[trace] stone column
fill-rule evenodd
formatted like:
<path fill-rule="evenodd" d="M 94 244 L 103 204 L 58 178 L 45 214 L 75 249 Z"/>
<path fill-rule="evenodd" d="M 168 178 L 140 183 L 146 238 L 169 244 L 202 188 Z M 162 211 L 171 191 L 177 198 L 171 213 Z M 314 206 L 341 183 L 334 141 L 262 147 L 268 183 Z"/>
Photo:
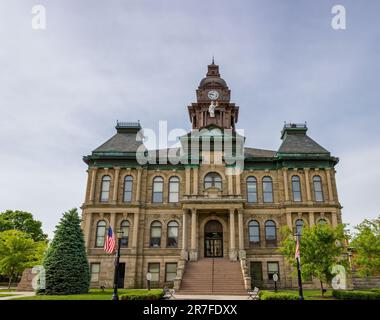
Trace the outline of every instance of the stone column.
<path fill-rule="evenodd" d="M 136 196 L 136 202 L 139 202 L 140 201 L 141 193 L 141 180 L 142 170 L 144 170 L 140 167 L 141 168 L 137 168 L 137 179 Z"/>
<path fill-rule="evenodd" d="M 309 212 L 309 225 L 310 227 L 314 226 L 315 222 L 314 224 L 314 212 Z"/>
<path fill-rule="evenodd" d="M 193 170 L 193 194 L 196 195 L 198 194 L 198 167 L 194 167 Z"/>
<path fill-rule="evenodd" d="M 332 212 L 331 215 L 332 227 L 334 227 L 334 228 L 338 225 L 337 216 L 336 212 Z"/>
<path fill-rule="evenodd" d="M 96 168 L 92 168 L 91 187 L 90 185 L 90 202 L 94 202 L 95 200 L 95 192 L 96 178 L 97 168 L 95 167 Z"/>
<path fill-rule="evenodd" d="M 310 169 L 308 168 L 306 168 L 304 169 L 305 173 L 305 179 L 306 189 L 307 201 L 310 202 L 311 200 L 311 193 L 310 186 L 309 173 Z"/>
<path fill-rule="evenodd" d="M 246 258 L 244 242 L 244 234 L 243 215 L 243 210 L 239 210 L 238 213 L 238 223 L 239 241 L 239 258 L 241 259 Z"/>
<path fill-rule="evenodd" d="M 113 192 L 113 196 L 112 201 L 116 203 L 117 201 L 118 189 L 119 181 L 119 177 L 120 169 L 119 167 L 115 167 L 115 174 L 114 183 Z"/>
<path fill-rule="evenodd" d="M 192 209 L 191 220 L 191 245 L 190 260 L 193 261 L 197 261 L 198 259 L 197 240 L 197 214 L 196 209 Z"/>
<path fill-rule="evenodd" d="M 90 192 L 88 188 L 92 187 L 91 186 L 91 177 L 92 173 L 90 169 L 88 169 L 86 170 L 87 174 L 87 182 L 86 186 L 85 203 L 91 202 L 90 201 Z"/>
<path fill-rule="evenodd" d="M 230 231 L 230 247 L 229 256 L 231 261 L 236 261 L 237 259 L 237 255 L 235 241 L 235 212 L 234 214 L 235 209 L 230 209 L 230 225 L 229 223 Z"/>
<path fill-rule="evenodd" d="M 182 226 L 182 250 L 181 255 L 183 259 L 188 260 L 188 232 L 187 227 L 187 209 L 185 209 L 184 211 L 183 209 Z"/>
<path fill-rule="evenodd" d="M 117 232 L 116 227 L 116 213 L 112 212 L 114 213 L 110 213 L 110 227 L 111 227 L 114 234 L 118 233 Z"/>
<path fill-rule="evenodd" d="M 288 183 L 287 172 L 287 168 L 283 168 L 283 173 L 284 185 L 285 201 L 289 201 L 289 194 Z"/>
<path fill-rule="evenodd" d="M 85 218 L 85 241 L 87 250 L 89 250 L 90 243 L 91 239 L 92 227 L 91 229 L 92 223 L 92 213 L 88 212 L 87 212 Z"/>
<path fill-rule="evenodd" d="M 185 170 L 185 180 L 186 178 L 185 185 L 185 193 L 186 195 L 190 195 L 190 194 L 191 184 L 190 186 L 191 180 L 190 181 L 191 177 L 190 170 L 191 169 L 190 167 L 186 167 Z"/>
<path fill-rule="evenodd" d="M 287 224 L 290 229 L 293 230 L 292 220 L 291 213 L 292 212 L 287 212 L 286 214 Z"/>
<path fill-rule="evenodd" d="M 328 190 L 329 197 L 329 201 L 334 201 L 332 186 L 331 179 L 331 173 L 330 175 L 331 168 L 326 168 L 326 175 Z"/>
<path fill-rule="evenodd" d="M 137 210 L 134 214 L 133 225 L 132 243 L 132 248 L 138 249 L 137 248 L 138 243 L 138 239 L 139 221 L 139 213 Z"/>
<path fill-rule="evenodd" d="M 241 172 L 240 168 L 238 168 L 235 170 L 236 180 L 236 195 L 241 195 L 241 181 L 240 176 Z"/>
<path fill-rule="evenodd" d="M 233 182 L 231 168 L 227 167 L 226 170 L 227 179 L 228 187 L 228 193 L 229 195 L 233 195 Z"/>

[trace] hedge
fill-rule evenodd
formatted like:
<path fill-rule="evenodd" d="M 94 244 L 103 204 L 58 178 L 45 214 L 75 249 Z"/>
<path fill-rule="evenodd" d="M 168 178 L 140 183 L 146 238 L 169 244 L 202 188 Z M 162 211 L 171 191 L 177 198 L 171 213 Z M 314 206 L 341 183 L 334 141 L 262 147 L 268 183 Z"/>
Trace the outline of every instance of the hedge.
<path fill-rule="evenodd" d="M 124 294 L 120 295 L 120 300 L 158 300 L 164 297 L 164 293 L 162 289 L 156 289 L 154 290 L 145 290 L 137 291 L 137 290 L 131 293 Z"/>
<path fill-rule="evenodd" d="M 347 300 L 380 300 L 380 291 L 376 289 L 372 289 L 371 291 L 354 291 L 356 290 L 348 291 L 350 290 L 345 291 L 337 290 L 333 290 L 332 294 L 336 299 Z"/>
<path fill-rule="evenodd" d="M 273 292 L 264 290 L 259 292 L 259 296 L 260 300 L 298 300 L 299 298 L 297 294 L 287 293 L 280 292 L 278 293 Z"/>

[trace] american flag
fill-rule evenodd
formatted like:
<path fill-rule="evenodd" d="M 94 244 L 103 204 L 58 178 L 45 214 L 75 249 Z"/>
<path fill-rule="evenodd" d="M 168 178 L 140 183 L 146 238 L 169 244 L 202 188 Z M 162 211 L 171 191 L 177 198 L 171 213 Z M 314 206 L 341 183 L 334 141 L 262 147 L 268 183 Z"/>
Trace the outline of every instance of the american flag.
<path fill-rule="evenodd" d="M 295 255 L 295 258 L 296 260 L 300 258 L 300 246 L 299 235 L 297 235 Z"/>
<path fill-rule="evenodd" d="M 106 238 L 104 246 L 104 250 L 108 253 L 111 254 L 114 252 L 116 243 L 114 233 L 113 235 L 112 229 L 110 226 L 108 229 L 108 233 Z"/>

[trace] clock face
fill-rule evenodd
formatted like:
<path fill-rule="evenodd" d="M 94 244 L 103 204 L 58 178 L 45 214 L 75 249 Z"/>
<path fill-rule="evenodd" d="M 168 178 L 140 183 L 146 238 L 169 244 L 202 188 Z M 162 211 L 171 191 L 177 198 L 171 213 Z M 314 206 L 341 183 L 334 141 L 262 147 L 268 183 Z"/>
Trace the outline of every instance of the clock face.
<path fill-rule="evenodd" d="M 214 90 L 212 90 L 208 92 L 208 98 L 212 100 L 214 100 L 218 99 L 219 95 L 218 91 Z"/>

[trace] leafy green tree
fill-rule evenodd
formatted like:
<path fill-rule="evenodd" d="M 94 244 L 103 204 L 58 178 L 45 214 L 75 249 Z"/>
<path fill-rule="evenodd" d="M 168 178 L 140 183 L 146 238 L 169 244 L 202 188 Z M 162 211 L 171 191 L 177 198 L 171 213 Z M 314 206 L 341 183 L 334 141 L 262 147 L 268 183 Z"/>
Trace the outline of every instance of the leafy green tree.
<path fill-rule="evenodd" d="M 317 225 L 310 228 L 306 227 L 303 227 L 300 243 L 300 256 L 302 276 L 305 277 L 314 277 L 320 280 L 322 296 L 324 293 L 323 283 L 329 283 L 335 275 L 332 272 L 332 267 L 339 262 L 341 264 L 346 265 L 346 261 L 342 260 L 343 255 L 346 250 L 343 244 L 346 242 L 346 236 L 344 232 L 344 226 L 340 225 L 335 228 L 333 228 L 327 225 Z M 289 263 L 296 267 L 295 252 L 295 240 L 291 230 L 287 227 L 282 229 L 283 237 L 279 250 L 285 257 Z"/>
<path fill-rule="evenodd" d="M 365 219 L 362 223 L 355 227 L 358 232 L 354 235 L 350 245 L 353 249 L 354 253 L 353 258 L 354 265 L 358 268 L 358 273 L 363 276 L 371 276 L 380 274 L 380 215 L 377 219 L 369 220 Z"/>
<path fill-rule="evenodd" d="M 84 238 L 82 230 L 80 225 L 81 221 L 78 214 L 77 209 L 72 209 L 64 214 L 56 228 L 54 237 L 47 251 L 43 264 L 46 276 L 45 283 L 45 293 L 50 295 L 57 294 L 75 294 L 88 293 L 90 281 L 90 277 L 89 266 L 86 254 Z"/>
<path fill-rule="evenodd" d="M 20 274 L 26 268 L 41 264 L 43 256 L 43 253 L 46 247 L 46 241 L 41 241 L 35 242 L 28 233 L 16 230 L 8 230 L 6 231 L 0 232 L 0 274 L 9 278 L 8 288 L 10 288 L 11 282 L 15 275 Z"/>
<path fill-rule="evenodd" d="M 42 223 L 39 221 L 34 219 L 32 214 L 27 212 L 16 210 L 17 211 L 7 210 L 4 212 L 0 213 L 0 231 L 11 230 L 17 230 L 28 233 L 34 241 L 42 241 L 47 239 L 47 235 L 43 233 L 42 227 Z"/>

